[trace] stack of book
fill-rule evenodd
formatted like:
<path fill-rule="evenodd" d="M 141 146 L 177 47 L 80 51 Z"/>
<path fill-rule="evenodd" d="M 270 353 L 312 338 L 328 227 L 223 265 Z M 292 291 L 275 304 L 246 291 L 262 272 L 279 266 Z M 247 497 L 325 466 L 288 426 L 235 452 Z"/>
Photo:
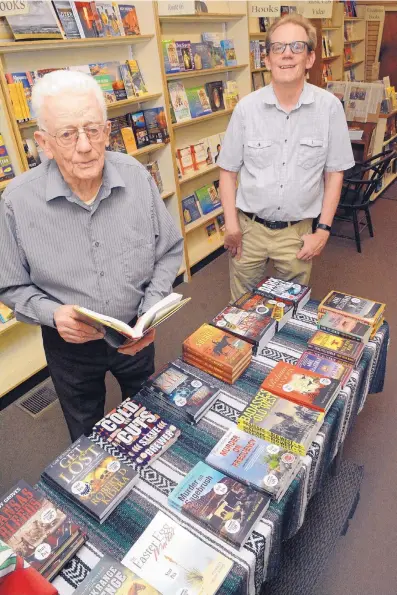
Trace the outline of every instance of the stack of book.
<path fill-rule="evenodd" d="M 183 342 L 183 359 L 188 363 L 229 384 L 233 384 L 250 364 L 252 357 L 252 345 L 247 342 L 236 337 L 227 332 L 207 324 L 204 324 Z"/>
<path fill-rule="evenodd" d="M 201 460 L 183 479 L 167 498 L 170 506 L 189 517 L 232 545 L 238 548 L 242 547 L 252 531 L 255 525 L 261 518 L 269 506 L 271 499 L 267 495 L 259 493 L 254 489 L 212 468 Z"/>
<path fill-rule="evenodd" d="M 239 99 L 238 87 L 235 81 L 230 80 L 225 82 L 217 81 L 206 83 L 205 85 L 186 88 L 182 81 L 169 81 L 168 85 L 173 123 L 177 123 L 186 121 L 195 118 L 208 115 L 215 112 L 234 108 Z"/>
<path fill-rule="evenodd" d="M 110 141 L 109 150 L 126 153 L 130 154 L 149 145 L 169 142 L 169 136 L 163 107 L 157 107 L 143 110 L 116 117 L 110 119 L 112 126 L 110 136 Z"/>
<path fill-rule="evenodd" d="M 169 448 L 180 436 L 180 430 L 173 425 L 167 423 L 156 413 L 149 412 L 145 406 L 140 403 L 128 398 L 99 421 L 93 428 L 93 434 L 102 440 L 101 444 L 105 447 L 115 447 L 118 455 L 124 455 L 135 468 L 143 467 L 153 462 Z"/>
<path fill-rule="evenodd" d="M 265 279 L 259 282 L 254 290 L 255 293 L 271 299 L 275 299 L 293 307 L 294 311 L 295 312 L 302 308 L 309 300 L 311 295 L 311 289 L 307 286 L 290 281 L 286 281 L 272 277 L 266 277 Z"/>
<path fill-rule="evenodd" d="M 138 474 L 130 467 L 121 463 L 118 459 L 108 453 L 85 437 L 81 437 L 47 467 L 42 474 L 42 478 L 60 492 L 63 496 L 79 506 L 100 523 L 104 522 L 122 500 L 128 495 L 138 478 Z"/>
<path fill-rule="evenodd" d="M 323 330 L 329 331 L 342 337 L 352 338 L 366 343 L 369 339 L 373 337 L 384 321 L 384 316 L 386 305 L 383 303 L 332 290 L 323 300 L 318 307 L 318 327 Z"/>
<path fill-rule="evenodd" d="M 49 580 L 55 577 L 63 567 L 83 544 L 86 538 L 84 534 L 68 515 L 56 507 L 40 492 L 29 485 L 21 479 L 0 501 L 1 531 L 1 539 L 13 549 L 15 553 L 21 556 L 34 568 Z"/>
<path fill-rule="evenodd" d="M 266 66 L 265 60 L 266 56 L 266 44 L 265 40 L 250 40 L 250 64 L 252 69 L 256 69 L 265 68 Z"/>
<path fill-rule="evenodd" d="M 215 165 L 219 156 L 221 147 L 223 141 L 224 133 L 220 133 L 201 139 L 196 143 L 178 148 L 176 151 L 176 155 L 180 176 L 183 176 L 196 171 L 205 170 L 207 167 Z"/>
<path fill-rule="evenodd" d="M 237 65 L 237 60 L 233 39 L 221 39 L 219 33 L 204 33 L 202 35 L 202 41 L 197 43 L 192 43 L 188 40 L 182 41 L 177 41 L 170 39 L 162 41 L 164 64 L 166 74 L 173 74 L 187 71 L 207 69 Z"/>
<path fill-rule="evenodd" d="M 251 292 L 247 292 L 241 296 L 233 305 L 243 310 L 249 311 L 268 316 L 275 320 L 277 325 L 276 330 L 280 331 L 284 326 L 293 316 L 293 306 L 285 303 L 277 299 L 271 299 Z"/>

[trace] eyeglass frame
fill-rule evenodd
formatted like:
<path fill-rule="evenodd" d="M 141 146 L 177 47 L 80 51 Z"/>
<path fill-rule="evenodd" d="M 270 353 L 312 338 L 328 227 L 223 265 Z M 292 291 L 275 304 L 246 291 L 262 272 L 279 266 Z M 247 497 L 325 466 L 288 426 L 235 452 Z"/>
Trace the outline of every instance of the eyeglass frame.
<path fill-rule="evenodd" d="M 293 54 L 299 54 L 303 53 L 303 49 L 302 52 L 294 52 L 291 46 L 292 44 L 297 43 L 302 43 L 305 45 L 309 52 L 312 52 L 313 50 L 310 45 L 307 41 L 300 40 L 296 40 L 294 41 L 289 43 L 279 42 L 271 42 L 267 48 L 268 53 L 272 50 L 272 46 L 276 44 L 280 44 L 284 46 L 283 50 L 280 52 L 272 52 L 278 55 L 282 55 L 285 51 L 288 45 L 290 49 Z"/>
<path fill-rule="evenodd" d="M 88 141 L 92 144 L 92 142 L 89 136 L 86 131 L 86 128 L 91 128 L 88 125 L 84 127 L 65 128 L 58 130 L 56 134 L 52 134 L 48 131 L 42 128 L 41 127 L 41 131 L 44 132 L 54 138 L 55 138 L 57 145 L 63 148 L 67 148 L 69 146 L 76 146 L 80 135 L 83 131 L 86 136 Z M 76 132 L 77 136 L 75 142 L 68 145 L 64 145 L 60 144 L 58 134 L 63 131 L 67 131 L 69 130 L 72 132 Z M 101 129 L 102 135 L 107 124 L 104 124 L 95 124 L 97 125 L 92 124 L 91 127 L 95 126 Z"/>

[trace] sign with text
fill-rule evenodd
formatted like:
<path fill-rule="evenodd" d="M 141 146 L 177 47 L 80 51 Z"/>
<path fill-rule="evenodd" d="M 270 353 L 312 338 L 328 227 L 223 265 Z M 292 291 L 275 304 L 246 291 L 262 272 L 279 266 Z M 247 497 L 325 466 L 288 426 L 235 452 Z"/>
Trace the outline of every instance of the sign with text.
<path fill-rule="evenodd" d="M 170 15 L 195 15 L 195 0 L 181 1 L 171 1 L 173 0 L 166 1 L 160 0 L 158 3 L 158 9 L 159 15 L 163 16 Z"/>
<path fill-rule="evenodd" d="M 0 17 L 6 16 L 28 14 L 28 0 L 6 0 L 4 1 L 0 1 Z"/>
<path fill-rule="evenodd" d="M 276 1 L 272 1 L 259 1 L 258 2 L 252 1 L 248 1 L 248 17 L 274 17 L 276 18 L 280 16 L 280 9 L 281 3 Z"/>
<path fill-rule="evenodd" d="M 303 15 L 307 18 L 313 19 L 332 18 L 333 2 L 332 0 L 307 0 L 302 2 L 303 8 Z"/>
<path fill-rule="evenodd" d="M 385 7 L 383 6 L 367 6 L 366 9 L 365 13 L 365 17 L 366 21 L 383 21 L 385 17 Z"/>

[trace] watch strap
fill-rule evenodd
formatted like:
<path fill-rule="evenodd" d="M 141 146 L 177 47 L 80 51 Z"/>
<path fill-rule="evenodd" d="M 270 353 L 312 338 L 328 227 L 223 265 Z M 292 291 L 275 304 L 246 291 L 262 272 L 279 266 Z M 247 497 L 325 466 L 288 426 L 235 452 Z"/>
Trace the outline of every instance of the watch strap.
<path fill-rule="evenodd" d="M 328 225 L 323 223 L 318 223 L 316 227 L 316 229 L 321 229 L 326 231 L 331 232 L 331 226 Z"/>

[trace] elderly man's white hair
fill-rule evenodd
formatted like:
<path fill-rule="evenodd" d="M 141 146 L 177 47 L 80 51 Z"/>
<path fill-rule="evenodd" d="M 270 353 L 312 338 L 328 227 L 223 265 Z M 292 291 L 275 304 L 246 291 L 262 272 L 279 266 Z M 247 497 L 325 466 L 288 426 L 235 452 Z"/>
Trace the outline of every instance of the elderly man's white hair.
<path fill-rule="evenodd" d="M 95 79 L 89 75 L 79 71 L 58 70 L 47 74 L 36 82 L 32 90 L 32 105 L 37 118 L 39 128 L 44 127 L 43 116 L 43 108 L 46 97 L 52 97 L 59 96 L 65 93 L 72 93 L 73 95 L 85 93 L 92 93 L 96 98 L 103 113 L 103 120 L 106 121 L 107 117 L 107 112 L 105 100 L 102 90 Z"/>

